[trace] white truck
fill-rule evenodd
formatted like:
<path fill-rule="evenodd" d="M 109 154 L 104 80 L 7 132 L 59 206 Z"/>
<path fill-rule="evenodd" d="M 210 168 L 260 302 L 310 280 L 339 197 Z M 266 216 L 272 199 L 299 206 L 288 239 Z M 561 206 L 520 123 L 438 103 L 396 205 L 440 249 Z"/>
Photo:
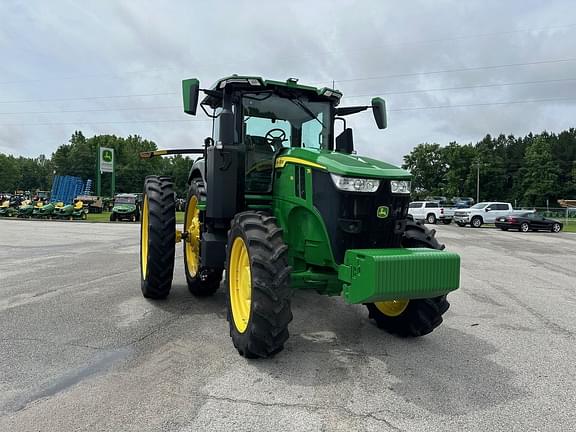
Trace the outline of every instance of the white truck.
<path fill-rule="evenodd" d="M 459 209 L 454 212 L 454 221 L 458 226 L 463 227 L 468 224 L 472 227 L 477 228 L 481 227 L 484 223 L 494 223 L 497 218 L 507 216 L 514 213 L 526 212 L 526 210 L 515 211 L 510 203 L 498 202 L 480 202 L 467 209 Z"/>
<path fill-rule="evenodd" d="M 409 204 L 408 213 L 416 220 L 424 221 L 431 224 L 435 224 L 439 221 L 445 224 L 449 224 L 452 222 L 454 214 L 454 209 L 442 206 L 438 201 L 414 201 Z"/>

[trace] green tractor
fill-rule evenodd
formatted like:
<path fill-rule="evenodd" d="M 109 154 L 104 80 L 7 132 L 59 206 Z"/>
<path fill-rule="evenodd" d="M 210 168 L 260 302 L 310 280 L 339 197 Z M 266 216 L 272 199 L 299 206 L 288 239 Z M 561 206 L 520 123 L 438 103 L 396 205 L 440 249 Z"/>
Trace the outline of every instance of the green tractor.
<path fill-rule="evenodd" d="M 88 209 L 84 208 L 84 204 L 82 200 L 74 200 L 73 204 L 64 205 L 56 204 L 53 216 L 58 219 L 77 220 L 87 220 Z"/>
<path fill-rule="evenodd" d="M 45 204 L 40 201 L 34 206 L 32 217 L 42 219 L 51 219 L 55 211 L 55 204 L 51 203 Z"/>
<path fill-rule="evenodd" d="M 133 222 L 140 221 L 140 201 L 137 194 L 117 194 L 114 199 L 114 204 L 110 216 L 110 222 L 125 220 Z"/>
<path fill-rule="evenodd" d="M 346 116 L 372 108 L 378 129 L 386 128 L 385 100 L 374 98 L 370 106 L 338 107 L 342 95 L 338 90 L 300 85 L 294 78 L 284 82 L 265 80 L 259 77 L 233 76 L 219 80 L 211 89 L 200 89 L 197 79 L 183 80 L 184 112 L 195 116 L 200 90 L 206 95 L 199 106 L 213 119 L 213 136 L 205 140 L 203 149 L 161 150 L 141 153 L 142 158 L 183 153 L 203 155 L 190 168 L 183 232 L 176 230 L 173 182 L 168 176 L 148 176 L 145 181 L 141 229 L 141 291 L 146 298 L 164 299 L 171 290 L 175 257 L 174 244 L 183 240 L 184 266 L 188 289 L 196 296 L 212 295 L 218 288 L 225 273 L 230 334 L 234 345 L 241 355 L 250 358 L 265 358 L 281 351 L 288 337 L 288 326 L 292 319 L 291 298 L 293 290 L 306 289 L 327 295 L 341 295 L 348 304 L 364 304 L 378 327 L 403 337 L 422 336 L 431 332 L 442 322 L 442 316 L 448 308 L 447 294 L 459 287 L 460 260 L 458 255 L 444 251 L 433 232 L 408 217 L 411 181 L 410 173 L 390 164 L 355 154 L 351 129 L 346 127 Z M 342 121 L 342 131 L 335 137 L 335 121 Z"/>

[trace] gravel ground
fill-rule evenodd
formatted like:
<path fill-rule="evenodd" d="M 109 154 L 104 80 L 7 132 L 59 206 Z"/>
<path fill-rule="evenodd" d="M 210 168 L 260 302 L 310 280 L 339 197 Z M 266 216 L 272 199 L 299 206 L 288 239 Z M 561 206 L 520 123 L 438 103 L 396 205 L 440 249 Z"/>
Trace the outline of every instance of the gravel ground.
<path fill-rule="evenodd" d="M 0 220 L 0 431 L 308 431 L 576 431 L 573 409 L 576 404 L 576 234 L 519 233 L 445 226 L 436 227 L 440 240 L 462 256 L 462 288 L 449 296 L 451 304 L 443 325 L 427 337 L 405 341 L 384 333 L 368 321 L 364 306 L 347 306 L 341 299 L 297 292 L 293 300 L 294 320 L 290 328 L 291 336 L 284 351 L 270 360 L 249 361 L 238 356 L 229 340 L 223 291 L 208 299 L 193 299 L 186 290 L 179 247 L 173 289 L 168 301 L 148 301 L 139 294 L 138 225 L 95 224 Z"/>

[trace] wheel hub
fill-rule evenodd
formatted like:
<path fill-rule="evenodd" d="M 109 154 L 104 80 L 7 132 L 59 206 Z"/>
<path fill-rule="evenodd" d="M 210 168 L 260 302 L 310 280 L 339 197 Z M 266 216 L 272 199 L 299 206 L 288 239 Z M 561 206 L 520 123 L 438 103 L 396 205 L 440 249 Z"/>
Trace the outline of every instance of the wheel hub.
<path fill-rule="evenodd" d="M 186 213 L 185 230 L 183 238 L 185 239 L 186 257 L 186 264 L 188 272 L 191 277 L 195 277 L 197 275 L 199 267 L 200 243 L 200 229 L 199 210 L 197 206 L 198 200 L 196 196 L 192 196 L 188 204 L 188 208 Z"/>
<path fill-rule="evenodd" d="M 401 315 L 406 309 L 409 303 L 409 299 L 400 299 L 396 300 L 387 301 L 379 302 L 375 302 L 374 304 L 380 312 L 387 316 L 394 317 Z"/>
<path fill-rule="evenodd" d="M 236 328 L 240 333 L 244 333 L 248 325 L 250 314 L 252 293 L 250 263 L 248 252 L 244 241 L 241 237 L 237 237 L 233 243 L 230 255 L 230 273 L 229 277 L 230 303 L 233 321 Z"/>

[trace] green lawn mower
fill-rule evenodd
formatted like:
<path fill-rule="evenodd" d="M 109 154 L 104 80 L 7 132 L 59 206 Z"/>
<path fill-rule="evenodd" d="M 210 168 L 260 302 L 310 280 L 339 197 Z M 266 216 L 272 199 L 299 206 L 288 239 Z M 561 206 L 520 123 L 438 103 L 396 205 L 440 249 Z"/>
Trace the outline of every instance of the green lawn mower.
<path fill-rule="evenodd" d="M 38 203 L 37 203 L 33 210 L 33 214 L 32 216 L 33 218 L 44 219 L 50 219 L 53 217 L 55 209 L 55 204 L 52 203 L 44 204 L 40 202 Z"/>
<path fill-rule="evenodd" d="M 18 214 L 18 210 L 12 206 L 10 200 L 6 200 L 1 203 L 0 208 L 0 217 L 12 217 Z"/>
<path fill-rule="evenodd" d="M 86 220 L 88 213 L 88 209 L 84 208 L 84 203 L 80 200 L 75 200 L 73 204 L 59 206 L 57 203 L 54 210 L 53 217 L 60 219 L 75 220 Z"/>
<path fill-rule="evenodd" d="M 440 325 L 449 306 L 446 295 L 459 287 L 460 257 L 444 250 L 434 233 L 408 217 L 411 177 L 409 173 L 388 163 L 358 155 L 354 150 L 352 129 L 346 126 L 346 116 L 371 109 L 379 129 L 386 128 L 386 109 L 384 99 L 374 98 L 369 106 L 338 106 L 342 95 L 338 90 L 300 85 L 295 78 L 282 82 L 235 75 L 218 81 L 211 89 L 200 89 L 197 79 L 183 80 L 184 112 L 195 116 L 200 90 L 206 95 L 200 105 L 213 120 L 213 136 L 206 139 L 202 149 L 161 150 L 141 153 L 142 158 L 183 153 L 203 155 L 191 167 L 183 231 L 176 230 L 173 180 L 164 176 L 149 176 L 145 179 L 141 227 L 141 291 L 146 298 L 159 299 L 168 296 L 172 283 L 176 242 L 183 242 L 185 274 L 189 290 L 196 296 L 210 296 L 220 287 L 224 273 L 227 296 L 229 329 L 233 344 L 241 355 L 249 358 L 268 357 L 282 350 L 289 335 L 288 326 L 292 319 L 291 297 L 294 290 L 305 289 L 328 295 L 341 295 L 348 304 L 365 304 L 370 319 L 380 328 L 403 337 L 425 336 Z M 340 133 L 336 133 L 336 121 L 342 125 Z"/>
<path fill-rule="evenodd" d="M 117 194 L 114 199 L 114 205 L 111 211 L 110 220 L 111 222 L 124 220 L 133 222 L 140 221 L 140 200 L 136 194 Z"/>
<path fill-rule="evenodd" d="M 20 218 L 31 218 L 33 214 L 34 208 L 34 203 L 30 200 L 24 200 L 18 208 L 17 217 Z"/>

